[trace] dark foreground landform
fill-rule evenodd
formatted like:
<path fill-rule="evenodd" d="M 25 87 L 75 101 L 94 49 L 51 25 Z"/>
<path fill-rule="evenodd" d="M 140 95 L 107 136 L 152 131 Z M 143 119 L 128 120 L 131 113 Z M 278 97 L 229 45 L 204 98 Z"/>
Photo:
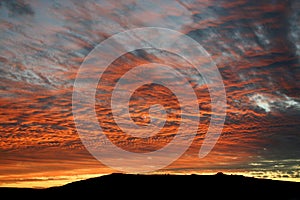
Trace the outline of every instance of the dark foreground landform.
<path fill-rule="evenodd" d="M 109 197 L 109 199 L 119 198 L 126 199 L 132 198 L 147 199 L 153 198 L 158 199 L 164 198 L 187 199 L 213 199 L 217 198 L 228 199 L 276 199 L 293 200 L 300 199 L 300 183 L 295 182 L 279 181 L 246 177 L 238 175 L 226 175 L 219 173 L 215 175 L 143 175 L 121 174 L 113 174 L 70 183 L 63 186 L 44 189 L 8 188 L 0 188 L 0 193 L 2 197 L 11 197 L 31 198 L 35 197 L 48 199 L 51 198 L 80 198 L 89 199 L 94 198 L 101 199 L 105 199 Z"/>

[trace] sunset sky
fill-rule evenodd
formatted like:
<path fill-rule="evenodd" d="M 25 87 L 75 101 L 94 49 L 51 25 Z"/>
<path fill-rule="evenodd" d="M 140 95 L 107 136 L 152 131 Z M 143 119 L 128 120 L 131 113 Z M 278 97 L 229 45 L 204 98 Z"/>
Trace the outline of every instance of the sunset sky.
<path fill-rule="evenodd" d="M 77 73 L 86 56 L 101 42 L 113 35 L 126 30 L 142 27 L 160 27 L 178 31 L 190 37 L 201 44 L 211 56 L 223 79 L 226 92 L 227 114 L 222 134 L 212 151 L 206 157 L 199 159 L 198 153 L 208 128 L 211 114 L 210 98 L 207 85 L 201 76 L 193 71 L 189 63 L 168 52 L 163 52 L 154 49 L 138 50 L 125 54 L 112 63 L 102 77 L 97 87 L 95 108 L 99 123 L 108 138 L 119 147 L 132 152 L 149 152 L 157 150 L 172 141 L 177 132 L 180 121 L 177 115 L 180 106 L 171 90 L 159 85 L 146 85 L 139 88 L 132 97 L 130 107 L 132 120 L 143 127 L 150 120 L 147 110 L 151 104 L 161 104 L 169 111 L 165 126 L 157 135 L 146 139 L 136 138 L 124 133 L 114 121 L 110 107 L 104 99 L 110 99 L 114 84 L 127 71 L 137 65 L 152 63 L 166 63 L 177 60 L 175 68 L 180 69 L 197 93 L 200 111 L 200 120 L 197 133 L 190 148 L 177 160 L 166 167 L 151 173 L 200 174 L 223 172 L 265 178 L 295 181 L 300 181 L 300 14 L 300 2 L 296 0 L 266 0 L 262 1 L 242 0 L 158 0 L 150 1 L 127 0 L 121 1 L 99 0 L 84 1 L 70 0 L 2 0 L 0 6 L 0 187 L 8 186 L 25 187 L 49 187 L 110 173 L 117 172 L 94 158 L 84 146 L 76 129 L 72 109 L 72 94 Z M 159 78 L 168 79 L 168 74 L 160 74 Z M 112 155 L 111 159 L 118 159 Z"/>

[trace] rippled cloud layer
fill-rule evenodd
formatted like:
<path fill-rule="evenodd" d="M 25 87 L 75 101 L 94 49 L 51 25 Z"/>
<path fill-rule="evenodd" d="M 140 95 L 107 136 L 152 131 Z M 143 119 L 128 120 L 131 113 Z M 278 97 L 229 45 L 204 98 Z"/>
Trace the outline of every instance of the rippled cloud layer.
<path fill-rule="evenodd" d="M 154 62 L 159 63 L 168 63 L 176 59 L 176 67 L 186 76 L 197 93 L 201 118 L 197 134 L 190 148 L 179 160 L 162 170 L 172 173 L 195 173 L 225 171 L 246 173 L 257 177 L 280 178 L 292 178 L 299 181 L 300 137 L 300 82 L 300 3 L 296 0 L 281 1 L 277 0 L 255 1 L 248 0 L 228 1 L 201 0 L 197 1 L 170 1 L 166 0 L 148 1 L 90 1 L 84 2 L 68 0 L 60 1 L 45 1 L 5 0 L 0 2 L 0 162 L 0 185 L 37 186 L 46 186 L 62 184 L 73 180 L 113 172 L 92 157 L 82 144 L 75 127 L 72 111 L 72 98 L 73 86 L 77 72 L 86 55 L 99 43 L 112 35 L 128 29 L 151 26 L 168 28 L 184 33 L 200 43 L 213 58 L 223 78 L 227 96 L 227 115 L 222 135 L 211 153 L 203 159 L 199 159 L 197 155 L 207 131 L 211 114 L 210 98 L 206 82 L 187 62 L 170 53 L 151 49 L 134 51 L 123 55 L 112 64 L 99 82 L 96 97 L 96 110 L 98 119 L 106 134 L 117 146 L 135 152 L 146 152 L 159 149 L 172 140 L 178 128 L 180 106 L 175 96 L 168 89 L 158 85 L 147 85 L 138 89 L 132 97 L 130 106 L 133 121 L 142 126 L 150 121 L 148 110 L 149 106 L 158 103 L 164 105 L 168 113 L 167 123 L 158 135 L 145 139 L 135 138 L 123 133 L 113 119 L 109 104 L 110 94 L 116 81 L 128 70 L 137 65 Z M 168 79 L 168 74 L 161 74 L 161 79 Z"/>

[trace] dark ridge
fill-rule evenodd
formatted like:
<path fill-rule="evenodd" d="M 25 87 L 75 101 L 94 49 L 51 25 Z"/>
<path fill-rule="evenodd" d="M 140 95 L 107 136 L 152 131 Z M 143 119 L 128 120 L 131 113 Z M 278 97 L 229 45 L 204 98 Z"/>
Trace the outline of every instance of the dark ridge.
<path fill-rule="evenodd" d="M 119 197 L 127 199 L 137 197 L 143 199 L 153 198 L 158 199 L 162 197 L 175 198 L 184 197 L 184 199 L 189 199 L 193 198 L 200 199 L 214 199 L 217 197 L 224 199 L 276 199 L 295 200 L 300 199 L 300 183 L 294 182 L 269 180 L 246 177 L 239 175 L 224 175 L 222 172 L 215 175 L 144 175 L 122 174 L 112 174 L 71 183 L 58 187 L 53 187 L 45 189 L 4 188 L 0 188 L 0 195 L 9 195 L 9 197 L 44 197 L 58 197 L 62 195 L 68 197 L 101 198 L 110 198 Z"/>

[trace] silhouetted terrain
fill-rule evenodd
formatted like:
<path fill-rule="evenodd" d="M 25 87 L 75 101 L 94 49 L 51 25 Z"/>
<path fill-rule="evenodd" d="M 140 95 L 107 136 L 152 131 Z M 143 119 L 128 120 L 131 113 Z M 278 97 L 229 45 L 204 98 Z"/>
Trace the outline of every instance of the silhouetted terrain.
<path fill-rule="evenodd" d="M 82 197 L 86 194 L 85 198 L 100 198 L 108 195 L 111 198 L 118 197 L 126 198 L 136 197 L 143 198 L 177 197 L 183 196 L 188 199 L 192 198 L 201 199 L 213 199 L 217 197 L 232 199 L 293 199 L 300 199 L 300 183 L 251 178 L 237 175 L 226 175 L 222 174 L 212 175 L 141 175 L 119 174 L 113 174 L 104 176 L 71 183 L 60 187 L 55 187 L 44 189 L 7 188 L 0 188 L 0 194 L 25 198 L 26 197 L 57 197 L 64 195 L 67 197 Z"/>

